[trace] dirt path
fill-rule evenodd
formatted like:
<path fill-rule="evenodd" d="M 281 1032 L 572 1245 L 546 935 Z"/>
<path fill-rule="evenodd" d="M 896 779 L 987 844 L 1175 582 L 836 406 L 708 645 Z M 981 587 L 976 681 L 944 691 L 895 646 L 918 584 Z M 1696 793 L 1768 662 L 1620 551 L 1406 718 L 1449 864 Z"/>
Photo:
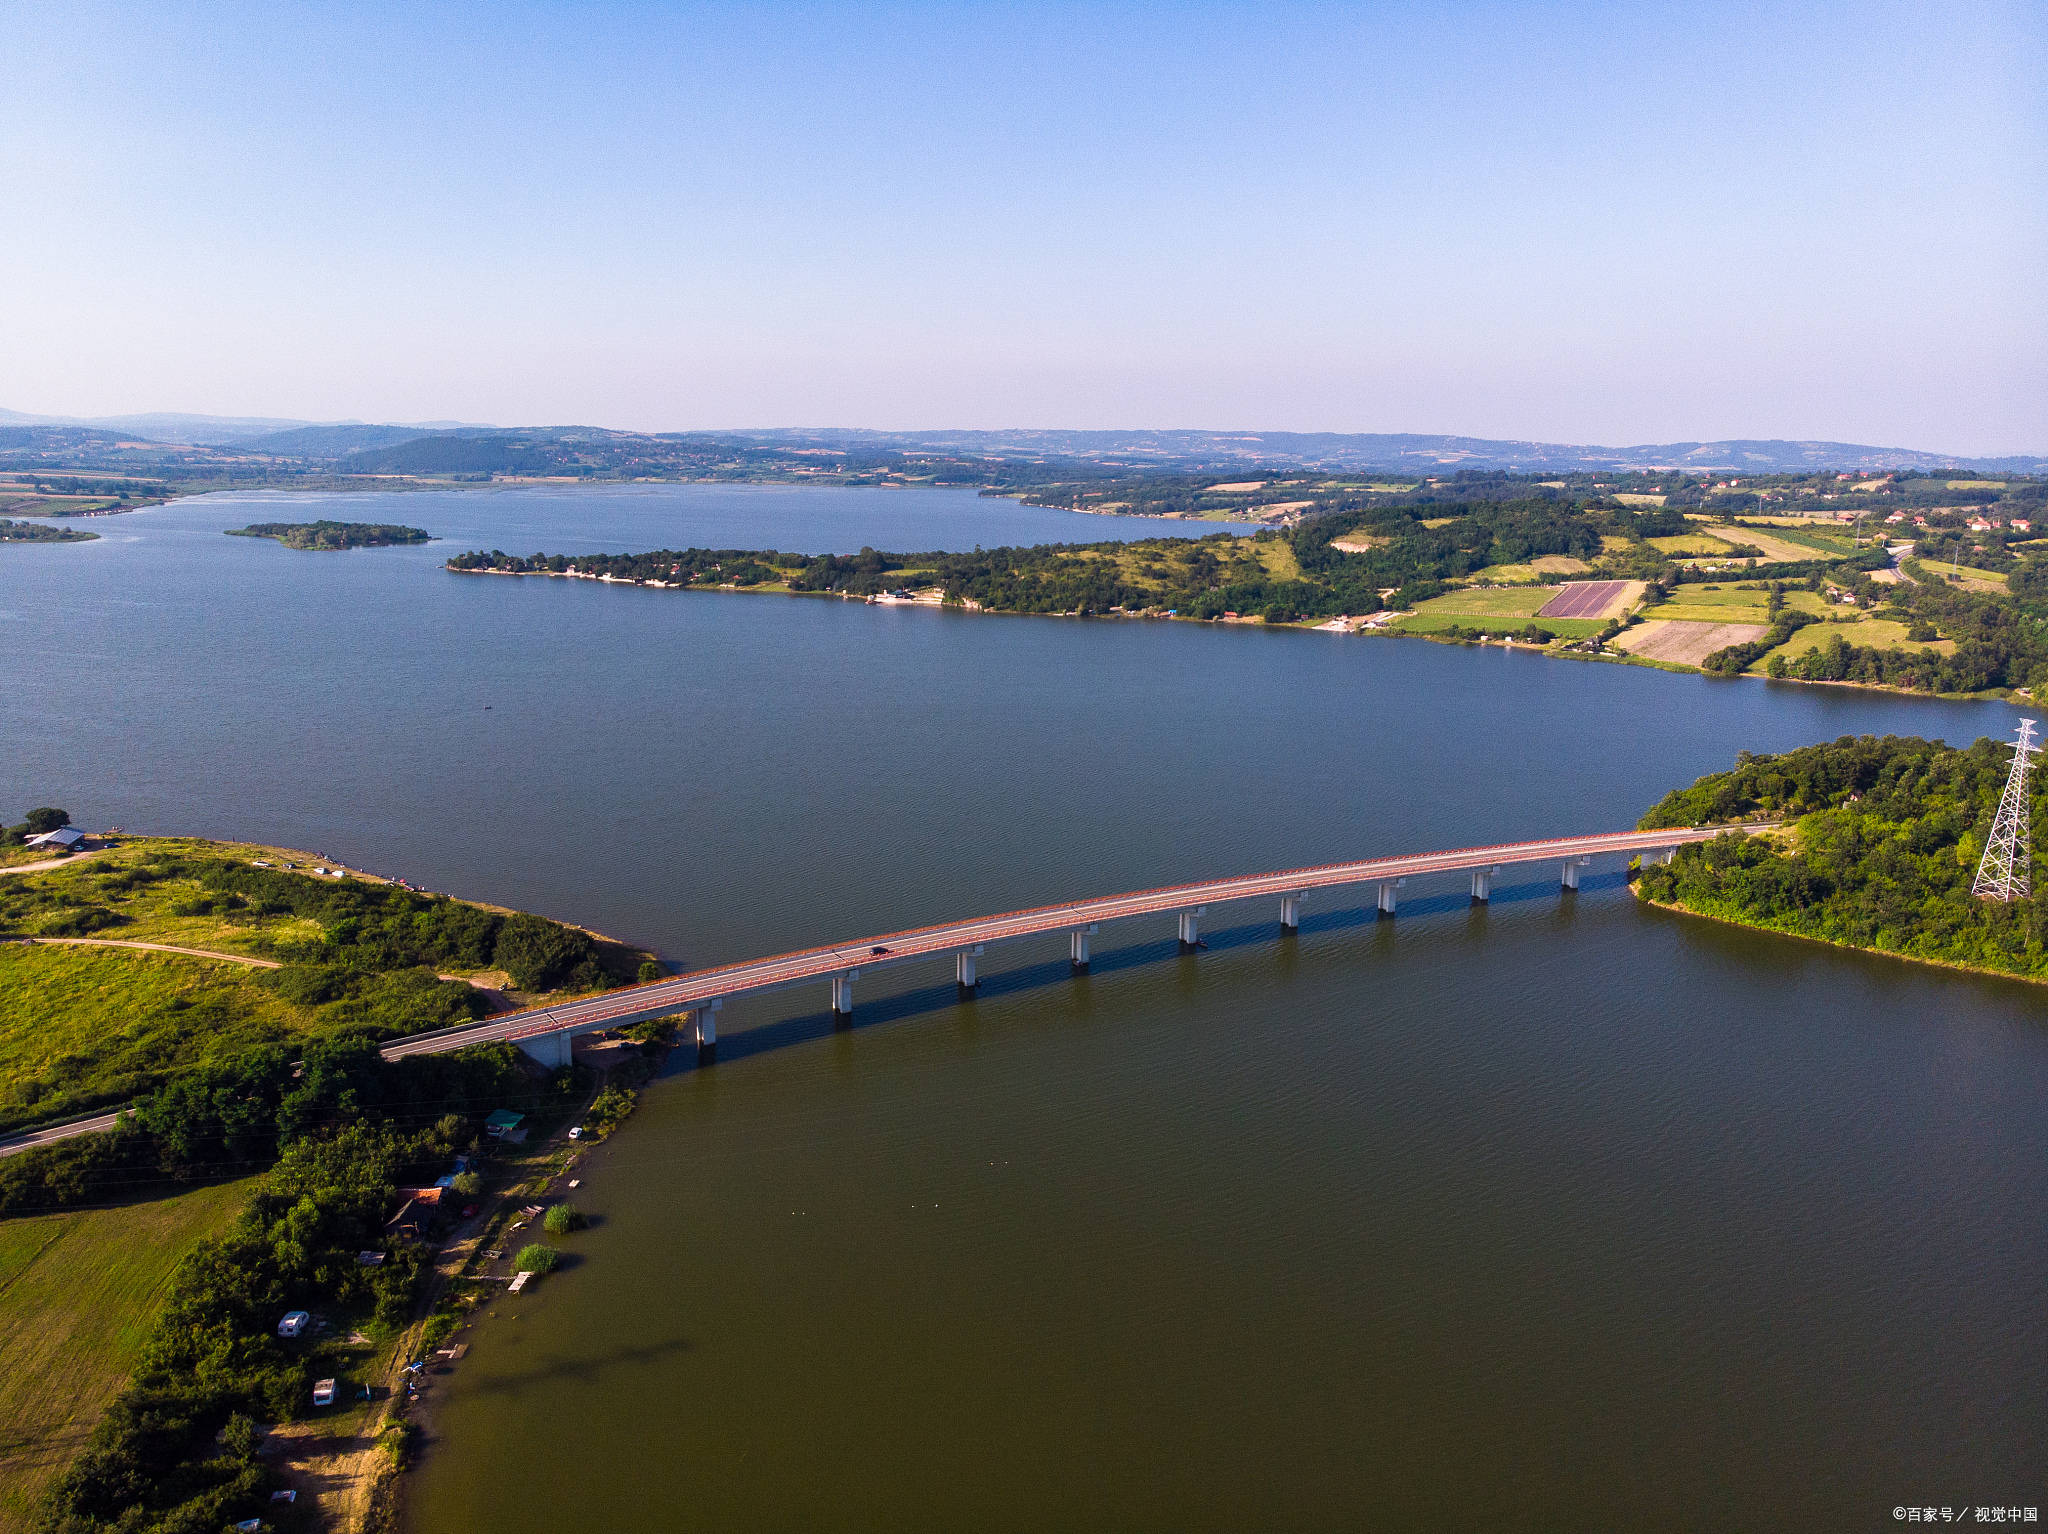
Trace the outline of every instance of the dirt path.
<path fill-rule="evenodd" d="M 0 867 L 0 875 L 22 874 L 69 866 L 99 855 L 109 849 L 99 848 L 86 852 L 15 865 Z"/>
<path fill-rule="evenodd" d="M 167 944 L 130 940 L 47 937 L 30 937 L 14 940 L 29 943 L 64 946 L 96 946 L 169 953 L 218 960 L 260 969 L 276 969 L 282 967 L 279 961 Z"/>

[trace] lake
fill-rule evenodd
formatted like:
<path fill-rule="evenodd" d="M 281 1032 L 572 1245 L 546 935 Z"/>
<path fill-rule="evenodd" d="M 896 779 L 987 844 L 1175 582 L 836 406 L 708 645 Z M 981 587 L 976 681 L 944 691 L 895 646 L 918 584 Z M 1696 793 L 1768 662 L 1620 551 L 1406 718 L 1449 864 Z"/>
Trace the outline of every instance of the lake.
<path fill-rule="evenodd" d="M 1205 953 L 1178 956 L 1167 920 L 1105 927 L 1089 975 L 1070 979 L 1058 939 L 991 949 L 979 999 L 959 1005 L 945 965 L 862 977 L 854 1029 L 833 1033 L 823 987 L 727 1005 L 717 1067 L 676 1069 L 586 1170 L 573 1266 L 480 1324 L 410 1491 L 415 1529 L 1869 1528 L 1903 1504 L 2039 1502 L 2048 1435 L 2037 1384 L 2048 1364 L 2048 1034 L 2040 991 L 1639 910 L 1610 863 L 1567 896 L 1549 866 L 1504 873 L 1490 907 L 1469 907 L 1461 879 L 1411 882 L 1397 920 L 1377 923 L 1359 893 L 1310 898 L 1299 938 L 1281 940 L 1264 905 L 1211 908 Z M 1230 872 L 1626 826 L 1668 788 L 1757 752 L 1860 732 L 2006 736 L 2014 709 L 1597 665 L 1391 639 L 1149 621 L 1059 620 L 446 574 L 439 561 L 465 547 L 569 553 L 695 544 L 845 551 L 1212 532 L 1045 511 L 961 492 L 638 486 L 630 490 L 214 497 L 93 524 L 100 544 L 0 547 L 0 624 L 11 666 L 0 704 L 0 812 L 60 802 L 84 824 L 267 840 L 592 926 L 696 965 L 1067 897 Z M 219 536 L 224 526 L 324 517 L 424 525 L 442 544 L 323 555 Z"/>

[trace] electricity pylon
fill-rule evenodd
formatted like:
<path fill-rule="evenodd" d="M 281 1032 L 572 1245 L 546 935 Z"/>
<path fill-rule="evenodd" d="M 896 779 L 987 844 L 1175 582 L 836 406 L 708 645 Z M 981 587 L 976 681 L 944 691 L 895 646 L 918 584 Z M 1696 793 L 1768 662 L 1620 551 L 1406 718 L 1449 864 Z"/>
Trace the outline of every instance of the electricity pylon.
<path fill-rule="evenodd" d="M 1972 888 L 1973 897 L 2009 902 L 2030 897 L 2030 809 L 2027 778 L 2031 753 L 2041 749 L 2033 743 L 2034 719 L 2021 720 L 2012 766 Z"/>

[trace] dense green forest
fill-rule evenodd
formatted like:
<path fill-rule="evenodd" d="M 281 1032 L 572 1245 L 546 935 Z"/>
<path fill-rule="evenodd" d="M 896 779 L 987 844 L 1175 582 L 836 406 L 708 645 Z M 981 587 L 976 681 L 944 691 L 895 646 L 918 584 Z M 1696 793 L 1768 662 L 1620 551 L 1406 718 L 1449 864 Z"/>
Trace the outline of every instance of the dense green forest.
<path fill-rule="evenodd" d="M 2048 915 L 2037 900 L 1998 903 L 1972 899 L 1969 889 L 2011 760 L 2011 746 L 1982 739 L 1964 750 L 1913 737 L 1849 737 L 1775 756 L 1740 756 L 1735 767 L 1668 794 L 1640 823 L 1645 829 L 1768 816 L 1792 821 L 1789 835 L 1731 835 L 1680 848 L 1673 863 L 1643 868 L 1637 886 L 1643 896 L 1703 914 L 1847 945 L 2048 979 Z"/>
<path fill-rule="evenodd" d="M 402 525 L 341 522 L 322 520 L 310 523 L 259 523 L 244 528 L 226 530 L 227 535 L 274 539 L 287 547 L 303 550 L 338 550 L 365 547 L 420 544 L 433 540 L 425 530 Z"/>
<path fill-rule="evenodd" d="M 100 536 L 96 533 L 55 526 L 40 522 L 0 518 L 0 541 L 15 542 L 56 543 L 94 540 Z"/>

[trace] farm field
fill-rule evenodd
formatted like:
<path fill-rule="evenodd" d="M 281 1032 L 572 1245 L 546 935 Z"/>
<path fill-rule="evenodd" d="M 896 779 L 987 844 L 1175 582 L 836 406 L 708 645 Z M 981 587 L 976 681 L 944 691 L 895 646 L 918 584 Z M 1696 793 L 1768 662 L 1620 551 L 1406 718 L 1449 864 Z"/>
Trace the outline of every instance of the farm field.
<path fill-rule="evenodd" d="M 1537 621 L 1534 614 L 1560 590 L 1555 587 L 1512 587 L 1508 588 L 1477 588 L 1455 591 L 1420 604 L 1414 615 L 1393 624 L 1393 631 L 1415 633 L 1439 632 L 1454 628 L 1517 629 Z M 1599 620 L 1569 619 L 1543 619 L 1540 625 L 1563 638 L 1583 638 L 1599 632 L 1605 624 Z"/>
<path fill-rule="evenodd" d="M 1606 620 L 1620 617 L 1642 599 L 1646 588 L 1642 581 L 1591 581 L 1566 583 L 1538 613 L 1547 621 L 1560 618 L 1573 619 Z"/>
<path fill-rule="evenodd" d="M 1690 532 L 1683 534 L 1654 537 L 1647 540 L 1653 547 L 1668 555 L 1720 556 L 1729 553 L 1729 542 L 1702 532 Z"/>
<path fill-rule="evenodd" d="M 1696 667 L 1717 650 L 1761 638 L 1766 631 L 1766 624 L 1723 621 L 1696 621 L 1658 617 L 1625 632 L 1613 642 L 1617 648 L 1645 659 Z"/>
<path fill-rule="evenodd" d="M 8 1363 L 0 1372 L 0 1534 L 23 1534 L 44 1491 L 77 1451 L 128 1372 L 171 1272 L 199 1240 L 227 1225 L 246 1199 L 250 1185 L 245 1180 L 133 1205 L 11 1220 L 0 1225 L 0 1354 Z"/>
<path fill-rule="evenodd" d="M 1557 595 L 1560 588 L 1553 586 L 1528 587 L 1468 588 L 1454 591 L 1421 603 L 1416 610 L 1419 616 L 1533 617 L 1540 608 Z"/>
<path fill-rule="evenodd" d="M 1908 625 L 1891 620 L 1863 617 L 1846 623 L 1831 622 L 1812 624 L 1797 630 L 1786 643 L 1771 652 L 1791 658 L 1825 645 L 1836 635 L 1855 646 L 1882 649 L 1902 648 L 1911 650 L 1930 649 L 1942 654 L 1953 653 L 1953 641 L 1912 642 L 1907 639 Z M 1751 669 L 1761 671 L 1768 662 L 1769 656 L 1760 659 Z"/>
<path fill-rule="evenodd" d="M 1537 581 L 1547 576 L 1580 574 L 1592 568 L 1585 562 L 1566 555 L 1544 555 L 1526 563 L 1511 563 L 1489 566 L 1475 573 L 1472 579 L 1476 581 L 1507 582 Z"/>
<path fill-rule="evenodd" d="M 1644 610 L 1644 618 L 1699 622 L 1769 622 L 1767 591 L 1728 587 L 1687 585 L 1680 587 L 1672 600 Z M 1819 594 L 1803 591 L 1785 592 L 1785 606 L 1824 617 L 1831 609 Z"/>
<path fill-rule="evenodd" d="M 1760 548 L 1767 559 L 1785 561 L 1804 561 L 1820 556 L 1841 557 L 1853 551 L 1847 540 L 1828 540 L 1816 534 L 1794 535 L 1788 532 L 1768 532 L 1758 528 L 1711 525 L 1704 532 L 1730 544 L 1745 543 Z"/>

